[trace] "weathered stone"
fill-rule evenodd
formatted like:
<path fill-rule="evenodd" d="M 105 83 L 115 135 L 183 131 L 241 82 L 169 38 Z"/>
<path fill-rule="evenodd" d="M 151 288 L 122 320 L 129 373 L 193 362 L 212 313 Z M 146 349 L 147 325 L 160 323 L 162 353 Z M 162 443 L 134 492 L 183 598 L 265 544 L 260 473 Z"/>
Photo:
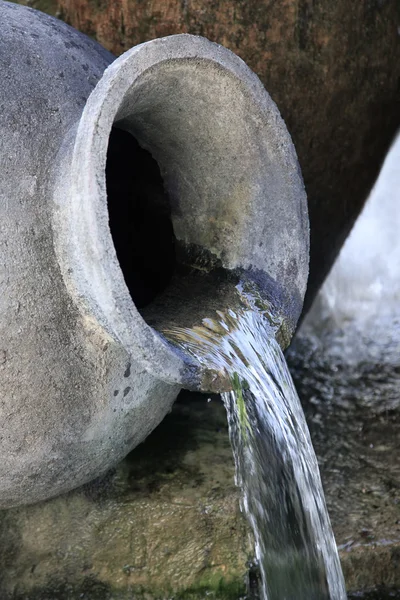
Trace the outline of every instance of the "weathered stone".
<path fill-rule="evenodd" d="M 0 507 L 41 500 L 81 485 L 115 465 L 163 419 L 181 387 L 217 391 L 230 380 L 225 374 L 213 373 L 167 342 L 162 332 L 167 325 L 195 325 L 218 309 L 228 309 L 238 281 L 243 279 L 275 307 L 282 317 L 282 339 L 287 345 L 302 309 L 308 270 L 308 222 L 305 192 L 293 144 L 277 108 L 253 72 L 232 52 L 203 38 L 186 35 L 172 36 L 139 45 L 116 59 L 93 40 L 46 14 L 0 0 L 1 33 L 0 42 L 0 145 L 0 286 L 0 374 L 2 434 L 0 438 Z M 154 282 L 154 296 L 165 291 L 155 312 L 147 292 Z"/>
<path fill-rule="evenodd" d="M 216 398 L 209 404 L 203 396 L 191 396 L 184 402 L 179 402 L 154 434 L 107 477 L 67 495 L 45 503 L 0 513 L 0 597 L 5 600 L 12 589 L 32 597 L 36 588 L 38 598 L 44 600 L 47 592 L 52 599 L 68 597 L 68 588 L 74 590 L 75 597 L 86 590 L 90 600 L 107 598 L 110 591 L 115 598 L 168 598 L 209 596 L 237 600 L 244 591 L 248 568 L 247 561 L 252 553 L 245 523 L 239 510 L 238 493 L 233 480 L 233 463 L 224 410 Z"/>
<path fill-rule="evenodd" d="M 208 402 L 205 396 L 186 393 L 174 406 L 172 412 L 144 443 L 136 449 L 108 476 L 67 495 L 44 503 L 0 513 L 0 592 L 2 600 L 66 600 L 79 598 L 81 594 L 89 600 L 131 600 L 132 596 L 148 600 L 213 598 L 235 600 L 243 596 L 253 548 L 247 525 L 239 509 L 239 493 L 234 484 L 234 469 L 224 409 L 218 398 Z M 346 408 L 332 410 L 327 403 L 305 402 L 318 455 L 325 489 L 348 589 L 357 590 L 383 585 L 400 587 L 399 476 L 396 451 L 398 422 L 394 413 L 386 420 L 383 412 L 378 419 L 367 410 L 356 409 L 356 418 L 351 418 Z M 361 425 L 365 433 L 360 437 L 353 434 Z M 303 373 L 308 381 L 311 374 Z"/>
<path fill-rule="evenodd" d="M 311 256 L 308 301 L 314 296 L 363 204 L 376 177 L 382 160 L 400 124 L 400 35 L 400 11 L 398 0 L 361 0 L 356 2 L 324 0 L 317 2 L 310 0 L 239 0 L 221 0 L 205 3 L 200 0 L 114 0 L 110 2 L 98 0 L 54 0 L 53 5 L 63 19 L 92 36 L 117 55 L 135 44 L 158 37 L 183 32 L 204 36 L 229 48 L 240 56 L 258 75 L 277 104 L 293 138 L 305 181 L 308 198 L 311 229 Z"/>
<path fill-rule="evenodd" d="M 400 399 L 399 332 L 397 312 L 390 321 L 386 315 L 380 317 L 375 330 L 365 327 L 364 336 L 350 320 L 342 327 L 325 323 L 324 334 L 320 333 L 323 328 L 304 323 L 288 353 L 288 360 L 305 412 L 319 463 L 329 511 L 339 548 L 346 581 L 350 589 L 369 589 L 381 584 L 400 589 L 400 464 L 398 459 L 400 448 Z M 359 354 L 357 349 L 364 344 L 367 350 Z"/>

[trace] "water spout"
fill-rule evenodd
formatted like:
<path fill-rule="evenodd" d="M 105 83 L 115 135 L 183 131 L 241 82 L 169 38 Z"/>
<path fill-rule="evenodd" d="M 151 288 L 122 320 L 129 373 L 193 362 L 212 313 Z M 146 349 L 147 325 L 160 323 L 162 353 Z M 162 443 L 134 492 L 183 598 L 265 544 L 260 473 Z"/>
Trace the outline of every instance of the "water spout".
<path fill-rule="evenodd" d="M 282 352 L 275 339 L 278 324 L 272 312 L 258 308 L 254 299 L 240 290 L 242 305 L 238 310 L 228 310 L 204 321 L 203 326 L 190 329 L 174 329 L 166 333 L 204 365 L 212 364 L 231 380 L 233 391 L 222 395 L 227 412 L 230 436 L 236 465 L 236 481 L 243 493 L 243 507 L 254 533 L 257 557 L 262 575 L 261 598 L 268 600 L 346 600 L 346 592 L 338 554 L 327 511 L 318 466 L 302 408 Z"/>
<path fill-rule="evenodd" d="M 181 388 L 222 390 L 219 377 L 168 342 L 161 330 L 168 324 L 191 326 L 202 321 L 213 307 L 228 307 L 237 281 L 244 278 L 282 315 L 281 343 L 287 345 L 301 311 L 308 271 L 308 224 L 305 192 L 293 144 L 277 108 L 254 73 L 231 51 L 198 36 L 178 35 L 141 44 L 115 59 L 99 45 L 60 21 L 26 7 L 0 0 L 2 31 L 0 42 L 0 76 L 10 84 L 0 87 L 0 104 L 6 108 L 0 115 L 2 176 L 0 190 L 0 286 L 0 373 L 2 436 L 0 443 L 0 507 L 35 502 L 72 489 L 107 471 L 148 435 L 167 413 Z"/>

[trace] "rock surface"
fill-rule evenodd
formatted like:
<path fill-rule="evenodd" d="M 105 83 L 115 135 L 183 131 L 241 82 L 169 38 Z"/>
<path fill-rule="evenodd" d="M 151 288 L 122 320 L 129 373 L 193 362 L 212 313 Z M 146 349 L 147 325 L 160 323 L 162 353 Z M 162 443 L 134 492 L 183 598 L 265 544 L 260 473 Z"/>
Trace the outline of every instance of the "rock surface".
<path fill-rule="evenodd" d="M 169 598 L 191 597 L 204 599 L 206 590 L 212 597 L 237 599 L 244 590 L 248 558 L 252 555 L 246 525 L 239 510 L 238 493 L 233 480 L 233 464 L 224 410 L 217 399 L 208 404 L 204 396 L 188 395 L 185 400 L 176 404 L 172 412 L 152 436 L 105 478 L 57 499 L 33 506 L 0 513 L 0 598 L 51 600 L 82 597 L 91 600 L 115 598 Z"/>
<path fill-rule="evenodd" d="M 400 447 L 400 408 L 399 365 L 365 362 L 356 366 L 345 364 L 338 359 L 324 359 L 321 347 L 312 347 L 298 339 L 288 358 L 296 385 L 303 403 L 313 443 L 319 462 L 328 508 L 338 545 L 347 586 L 349 590 L 368 589 L 380 584 L 400 588 L 400 467 L 398 459 Z"/>
<path fill-rule="evenodd" d="M 217 397 L 209 403 L 204 395 L 183 394 L 162 424 L 108 476 L 65 496 L 38 505 L 0 512 L 0 595 L 3 600 L 125 600 L 196 599 L 213 598 L 236 600 L 244 596 L 252 552 L 248 528 L 239 508 L 239 496 L 233 480 L 234 471 L 224 409 Z M 370 588 L 378 584 L 400 587 L 400 539 L 399 506 L 400 473 L 396 458 L 398 447 L 399 409 L 389 413 L 357 409 L 355 416 L 341 397 L 343 406 L 313 401 L 306 404 L 312 434 L 319 458 L 331 516 L 340 552 L 348 589 L 355 590 Z M 327 391 L 318 380 L 314 380 L 313 397 Z M 249 576 L 255 584 L 256 573 Z"/>

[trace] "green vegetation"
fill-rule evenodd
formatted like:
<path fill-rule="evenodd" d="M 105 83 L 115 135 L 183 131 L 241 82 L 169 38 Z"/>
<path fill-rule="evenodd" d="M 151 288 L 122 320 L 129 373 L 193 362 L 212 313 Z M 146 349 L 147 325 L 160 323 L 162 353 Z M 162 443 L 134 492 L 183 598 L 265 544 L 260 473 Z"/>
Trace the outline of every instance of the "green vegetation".
<path fill-rule="evenodd" d="M 52 600 L 74 600 L 78 598 L 82 600 L 203 600 L 207 597 L 211 600 L 237 600 L 246 596 L 244 579 L 240 581 L 226 581 L 218 573 L 215 576 L 207 577 L 196 585 L 186 590 L 180 592 L 147 590 L 141 586 L 129 585 L 124 589 L 115 589 L 91 577 L 84 578 L 81 582 L 72 584 L 54 581 L 50 582 L 44 587 L 39 587 L 29 590 L 29 595 L 22 591 L 16 592 L 11 596 L 2 596 L 2 600 Z"/>
<path fill-rule="evenodd" d="M 231 380 L 232 382 L 233 389 L 236 399 L 238 412 L 239 424 L 242 436 L 245 440 L 251 430 L 244 397 L 243 394 L 243 390 L 249 388 L 247 381 L 243 380 L 242 382 L 240 379 L 238 373 L 235 372 Z"/>

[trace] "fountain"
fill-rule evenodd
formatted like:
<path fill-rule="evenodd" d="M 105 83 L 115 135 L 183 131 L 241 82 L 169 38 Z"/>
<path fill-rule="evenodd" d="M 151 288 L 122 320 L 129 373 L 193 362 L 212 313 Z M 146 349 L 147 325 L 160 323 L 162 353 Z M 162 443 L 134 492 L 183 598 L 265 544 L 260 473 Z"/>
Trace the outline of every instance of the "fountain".
<path fill-rule="evenodd" d="M 255 287 L 283 319 L 278 337 L 283 347 L 288 344 L 301 311 L 308 270 L 308 224 L 305 192 L 293 144 L 276 107 L 255 74 L 232 52 L 203 38 L 187 35 L 170 36 L 135 47 L 116 59 L 95 42 L 61 22 L 32 9 L 1 1 L 2 34 L 0 42 L 2 85 L 0 92 L 1 161 L 0 246 L 3 259 L 0 268 L 0 372 L 2 435 L 0 442 L 0 507 L 40 501 L 81 485 L 112 468 L 156 427 L 170 409 L 181 388 L 221 391 L 218 373 L 199 367 L 196 361 L 167 342 L 161 331 L 167 323 L 188 327 L 234 301 L 235 285 L 242 280 Z"/>
<path fill-rule="evenodd" d="M 237 311 L 228 310 L 226 314 L 219 312 L 215 318 L 203 320 L 203 326 L 190 329 L 176 328 L 166 334 L 205 365 L 213 365 L 231 379 L 233 390 L 222 395 L 227 412 L 230 436 L 236 465 L 236 480 L 243 493 L 243 507 L 254 533 L 256 553 L 261 573 L 261 600 L 346 600 L 346 592 L 335 541 L 327 512 L 317 460 L 313 449 L 303 411 L 283 355 L 275 339 L 279 322 L 271 311 L 261 309 L 259 298 L 243 293 L 239 286 L 238 292 L 243 306 Z"/>
<path fill-rule="evenodd" d="M 281 351 L 288 346 L 302 309 L 308 269 L 308 223 L 304 189 L 293 144 L 275 106 L 256 77 L 240 59 L 222 47 L 195 36 L 177 35 L 139 45 L 115 60 L 102 47 L 63 24 L 32 10 L 0 2 L 5 25 L 0 51 L 10 85 L 2 87 L 2 149 L 3 179 L 0 242 L 4 258 L 2 269 L 0 382 L 3 396 L 3 437 L 1 441 L 0 504 L 3 508 L 36 502 L 76 488 L 113 467 L 149 434 L 167 413 L 181 388 L 223 393 L 235 456 L 237 480 L 243 491 L 243 507 L 254 529 L 264 600 L 344 600 L 345 588 L 313 450 L 302 410 Z"/>

